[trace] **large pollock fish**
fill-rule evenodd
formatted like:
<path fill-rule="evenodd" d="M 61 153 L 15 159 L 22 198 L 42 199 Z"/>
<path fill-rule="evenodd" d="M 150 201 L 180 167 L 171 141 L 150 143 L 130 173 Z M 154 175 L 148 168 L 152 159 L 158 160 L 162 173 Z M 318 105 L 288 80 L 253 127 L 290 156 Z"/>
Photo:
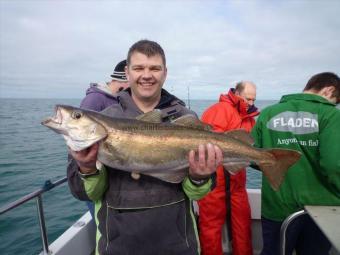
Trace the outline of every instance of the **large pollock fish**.
<path fill-rule="evenodd" d="M 252 146 L 252 139 L 248 133 L 242 130 L 220 133 L 212 132 L 209 126 L 204 124 L 191 115 L 182 116 L 171 123 L 161 123 L 161 111 L 157 110 L 144 114 L 135 119 L 124 119 L 107 116 L 100 113 L 64 105 L 56 105 L 56 116 L 45 119 L 42 124 L 63 135 L 68 146 L 73 150 L 78 151 L 87 148 L 95 143 L 99 142 L 98 161 L 115 169 L 152 176 L 170 183 L 180 183 L 188 173 L 188 154 L 190 150 L 196 150 L 200 144 L 210 143 L 219 146 L 223 152 L 223 165 L 229 172 L 234 173 L 251 164 L 257 165 L 268 179 L 273 189 L 277 190 L 282 182 L 289 167 L 299 160 L 301 154 L 295 150 L 279 149 L 257 149 Z"/>

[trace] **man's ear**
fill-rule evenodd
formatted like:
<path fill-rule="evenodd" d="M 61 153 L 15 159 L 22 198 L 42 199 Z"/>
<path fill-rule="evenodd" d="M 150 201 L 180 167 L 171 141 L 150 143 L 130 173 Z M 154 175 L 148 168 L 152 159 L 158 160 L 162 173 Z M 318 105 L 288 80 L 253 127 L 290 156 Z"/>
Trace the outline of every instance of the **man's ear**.
<path fill-rule="evenodd" d="M 330 98 L 332 97 L 335 90 L 335 87 L 333 86 L 327 86 L 329 87 L 324 87 L 321 91 L 322 95 L 326 97 Z"/>
<path fill-rule="evenodd" d="M 317 94 L 318 94 L 325 98 L 329 101 L 333 103 L 335 103 L 336 99 L 334 96 L 335 87 L 333 86 L 327 86 L 320 90 Z"/>

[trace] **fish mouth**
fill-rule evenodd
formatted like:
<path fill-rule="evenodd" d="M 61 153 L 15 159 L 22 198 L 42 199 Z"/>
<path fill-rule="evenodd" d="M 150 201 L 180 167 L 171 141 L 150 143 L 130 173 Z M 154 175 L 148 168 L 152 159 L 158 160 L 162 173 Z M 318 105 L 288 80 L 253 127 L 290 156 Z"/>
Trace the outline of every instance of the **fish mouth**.
<path fill-rule="evenodd" d="M 53 117 L 49 117 L 42 121 L 41 124 L 48 127 L 55 129 L 60 129 L 62 124 L 63 118 L 60 107 L 56 106 L 55 109 L 55 115 Z"/>

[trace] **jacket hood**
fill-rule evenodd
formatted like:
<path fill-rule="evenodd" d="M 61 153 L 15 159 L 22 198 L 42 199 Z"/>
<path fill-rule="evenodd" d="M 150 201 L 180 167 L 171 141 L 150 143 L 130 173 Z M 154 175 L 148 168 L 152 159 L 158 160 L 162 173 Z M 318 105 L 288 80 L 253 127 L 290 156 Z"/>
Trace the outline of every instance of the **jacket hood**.
<path fill-rule="evenodd" d="M 249 117 L 254 117 L 260 114 L 259 113 L 257 106 L 256 108 L 255 105 L 249 107 L 248 111 L 247 112 L 248 105 L 247 103 L 242 97 L 235 95 L 234 91 L 236 90 L 233 88 L 231 88 L 227 94 L 221 94 L 219 100 L 219 102 L 225 102 L 236 108 L 242 118 Z"/>
<path fill-rule="evenodd" d="M 109 87 L 106 84 L 104 85 L 97 83 L 90 83 L 90 87 L 87 89 L 86 94 L 87 95 L 93 93 L 98 93 L 103 94 L 107 96 L 115 98 L 111 91 Z"/>

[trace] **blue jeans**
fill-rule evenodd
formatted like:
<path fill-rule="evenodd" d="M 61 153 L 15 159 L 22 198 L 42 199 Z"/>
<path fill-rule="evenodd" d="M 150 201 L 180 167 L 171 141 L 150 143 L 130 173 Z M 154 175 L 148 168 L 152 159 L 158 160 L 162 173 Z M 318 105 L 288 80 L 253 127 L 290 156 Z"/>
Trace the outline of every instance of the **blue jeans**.
<path fill-rule="evenodd" d="M 286 233 L 286 255 L 291 255 L 295 249 L 297 255 L 324 255 L 328 254 L 331 247 L 330 243 L 310 217 L 309 215 L 303 215 L 293 221 L 289 226 Z M 260 255 L 280 255 L 280 230 L 282 222 L 274 221 L 261 217 L 263 218 L 261 219 L 262 225 L 263 247 Z"/>

